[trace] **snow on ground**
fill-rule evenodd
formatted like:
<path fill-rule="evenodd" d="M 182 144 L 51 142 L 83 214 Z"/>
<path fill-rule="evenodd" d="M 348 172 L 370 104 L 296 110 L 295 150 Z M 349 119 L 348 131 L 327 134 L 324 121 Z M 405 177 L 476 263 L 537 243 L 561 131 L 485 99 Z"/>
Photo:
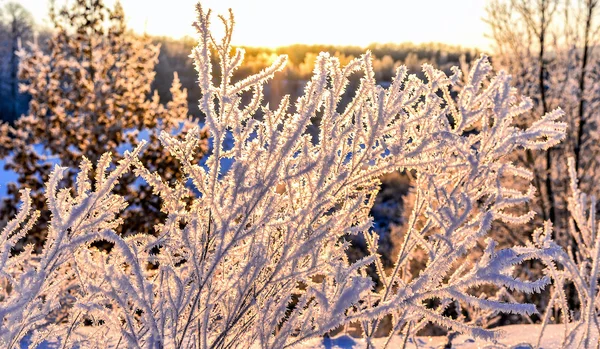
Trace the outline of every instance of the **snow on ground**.
<path fill-rule="evenodd" d="M 541 329 L 541 325 L 510 325 L 499 328 L 504 334 L 498 343 L 487 342 L 474 339 L 468 336 L 462 335 L 455 338 L 452 343 L 452 348 L 461 349 L 528 349 L 535 348 L 539 334 Z M 364 340 L 353 338 L 347 335 L 343 335 L 333 338 L 320 338 L 309 341 L 298 347 L 300 349 L 362 349 L 366 347 Z M 555 349 L 560 348 L 564 333 L 564 325 L 547 325 L 541 344 L 540 349 Z M 435 336 L 433 337 L 416 337 L 415 342 L 410 338 L 407 342 L 406 349 L 443 349 L 448 339 L 444 336 Z M 393 349 L 398 349 L 402 348 L 403 338 L 399 336 L 394 336 L 386 348 Z M 374 340 L 376 348 L 383 348 L 385 338 L 379 338 Z M 59 347 L 55 344 L 49 344 L 45 343 L 37 349 L 51 349 Z M 27 341 L 22 341 L 21 346 L 22 349 L 27 348 Z M 599 340 L 597 334 L 592 343 L 596 343 Z M 108 343 L 106 348 L 113 348 Z"/>
<path fill-rule="evenodd" d="M 13 155 L 10 155 L 5 158 L 0 159 L 0 200 L 4 198 L 7 193 L 7 187 L 9 183 L 17 183 L 18 178 L 18 174 L 11 170 L 5 169 L 6 162 L 8 158 Z M 45 156 L 45 160 L 53 165 L 56 164 L 60 164 L 60 160 L 55 156 L 51 155 L 49 152 L 45 151 L 43 145 L 37 144 L 33 146 L 36 152 L 41 155 Z"/>
<path fill-rule="evenodd" d="M 475 349 L 484 348 L 493 349 L 500 348 L 523 349 L 535 348 L 539 334 L 541 329 L 541 325 L 510 325 L 499 328 L 503 333 L 502 339 L 497 343 L 488 342 L 477 340 L 465 335 L 461 335 L 455 338 L 452 342 L 452 348 L 463 349 Z M 303 349 L 361 349 L 366 347 L 364 340 L 356 339 L 346 335 L 342 335 L 335 338 L 331 338 L 317 339 L 310 341 L 303 346 Z M 564 335 L 564 325 L 548 325 L 545 330 L 540 349 L 554 349 L 559 348 Z M 434 337 L 417 337 L 414 343 L 410 338 L 407 342 L 406 349 L 438 349 L 443 348 L 447 342 L 446 336 L 436 336 Z M 392 339 L 387 348 L 394 349 L 402 348 L 403 340 L 399 335 Z M 386 339 L 375 339 L 375 344 L 377 348 L 382 348 Z M 594 344 L 599 340 L 597 334 L 593 342 Z"/>
<path fill-rule="evenodd" d="M 7 160 L 1 159 L 0 162 L 0 199 L 4 197 L 6 195 L 7 191 L 7 187 L 8 183 L 15 182 L 17 181 L 18 177 L 18 175 L 12 171 L 6 170 L 4 168 L 6 161 Z"/>

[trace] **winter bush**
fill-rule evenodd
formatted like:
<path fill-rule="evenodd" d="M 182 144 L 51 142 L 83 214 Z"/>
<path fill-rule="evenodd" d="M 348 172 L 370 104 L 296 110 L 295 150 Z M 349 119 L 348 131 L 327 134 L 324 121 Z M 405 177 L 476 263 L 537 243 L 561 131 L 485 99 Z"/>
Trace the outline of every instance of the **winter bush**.
<path fill-rule="evenodd" d="M 64 347 L 218 348 L 258 346 L 265 348 L 290 347 L 350 323 L 359 323 L 369 345 L 383 317 L 392 315 L 393 333 L 413 334 L 429 322 L 492 341 L 500 335 L 452 317 L 450 307 L 468 307 L 496 313 L 535 314 L 535 305 L 499 301 L 496 297 L 473 296 L 478 287 L 489 285 L 527 293 L 539 291 L 549 283 L 550 277 L 524 281 L 511 275 L 515 266 L 531 259 L 547 260 L 558 253 L 556 245 L 540 243 L 501 249 L 488 236 L 495 220 L 518 226 L 529 221 L 534 213 L 518 214 L 532 198 L 534 190 L 519 191 L 512 186 L 516 181 L 529 185 L 533 173 L 507 160 L 519 149 L 542 150 L 558 143 L 566 133 L 559 109 L 546 114 L 526 128 L 514 127 L 515 119 L 530 109 L 531 100 L 518 96 L 505 72 L 493 76 L 486 56 L 479 59 L 464 80 L 457 68 L 451 76 L 424 64 L 425 82 L 400 67 L 387 90 L 375 83 L 371 54 L 367 53 L 342 67 L 338 59 L 327 54 L 319 55 L 303 96 L 293 102 L 286 96 L 275 109 L 262 103 L 264 85 L 285 65 L 286 57 L 278 57 L 269 68 L 238 82 L 231 75 L 242 65 L 245 51 L 231 47 L 233 16 L 221 17 L 226 35 L 219 41 L 209 32 L 210 14 L 197 5 L 199 45 L 192 51 L 202 93 L 200 108 L 205 115 L 212 151 L 202 164 L 195 160 L 202 138 L 198 127 L 182 135 L 160 134 L 163 145 L 181 165 L 182 179 L 164 178 L 139 159 L 143 144 L 124 154 L 115 167 L 108 152 L 95 165 L 84 156 L 73 188 L 60 185 L 66 169 L 56 165 L 46 184 L 45 196 L 51 215 L 43 248 L 37 252 L 29 245 L 21 252 L 12 249 L 35 223 L 39 213 L 32 209 L 28 189 L 22 189 L 23 206 L 1 233 L 0 344 L 14 349 L 29 333 L 32 347 L 44 340 L 58 342 Z M 384 270 L 369 212 L 378 190 L 380 175 L 401 169 L 416 172 L 415 198 L 404 240 L 390 272 Z M 117 235 L 127 201 L 114 190 L 120 178 L 130 170 L 149 184 L 160 198 L 165 219 L 155 226 L 156 234 Z M 348 259 L 349 236 L 361 235 L 367 243 L 369 255 L 356 261 Z M 350 104 L 342 108 L 338 104 L 353 73 L 361 78 Z M 416 252 L 426 255 L 426 263 L 415 273 L 410 259 Z M 210 54 L 217 53 L 221 80 L 214 80 Z M 317 137 L 306 131 L 314 117 L 322 119 Z M 365 269 L 375 267 L 381 283 L 377 288 Z M 98 240 L 110 247 L 97 248 Z"/>

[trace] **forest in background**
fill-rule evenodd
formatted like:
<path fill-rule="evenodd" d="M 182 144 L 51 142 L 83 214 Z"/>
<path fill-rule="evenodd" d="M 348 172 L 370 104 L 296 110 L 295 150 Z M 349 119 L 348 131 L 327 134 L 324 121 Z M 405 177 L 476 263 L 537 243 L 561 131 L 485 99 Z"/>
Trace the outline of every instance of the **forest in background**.
<path fill-rule="evenodd" d="M 461 56 L 468 62 L 479 55 L 476 49 L 466 48 L 438 43 L 415 44 L 409 43 L 374 43 L 367 47 L 324 45 L 309 45 L 299 44 L 275 48 L 243 47 L 246 51 L 246 63 L 236 74 L 236 78 L 244 78 L 265 68 L 279 55 L 284 54 L 288 55 L 289 61 L 284 71 L 277 75 L 271 89 L 265 96 L 268 101 L 274 103 L 287 93 L 296 98 L 301 93 L 314 68 L 314 62 L 319 52 L 328 52 L 346 63 L 370 49 L 376 59 L 374 67 L 377 79 L 382 85 L 389 84 L 397 67 L 404 64 L 408 67 L 410 72 L 422 76 L 421 67 L 422 63 L 429 63 L 446 72 L 450 72 L 450 67 L 460 65 Z M 0 12 L 0 121 L 12 123 L 20 116 L 27 113 L 29 97 L 27 93 L 18 92 L 18 58 L 14 53 L 20 47 L 27 47 L 32 41 L 44 48 L 53 30 L 36 23 L 27 9 L 18 3 L 12 2 L 4 5 Z M 190 112 L 197 117 L 201 117 L 198 105 L 200 90 L 196 82 L 197 76 L 190 53 L 196 43 L 196 38 L 186 37 L 178 39 L 167 37 L 150 37 L 151 42 L 160 46 L 159 60 L 155 68 L 156 76 L 152 86 L 158 92 L 162 103 L 171 98 L 170 91 L 174 73 L 178 73 L 183 88 L 187 89 Z"/>
<path fill-rule="evenodd" d="M 422 63 L 429 63 L 448 73 L 451 67 L 460 65 L 461 56 L 468 62 L 479 55 L 476 50 L 437 43 L 419 44 L 406 43 L 398 44 L 386 43 L 388 44 L 372 44 L 365 48 L 356 46 L 310 45 L 299 44 L 271 49 L 269 48 L 243 47 L 246 51 L 246 64 L 237 71 L 236 78 L 244 78 L 260 71 L 272 63 L 277 56 L 284 54 L 288 56 L 288 64 L 284 70 L 275 77 L 265 98 L 270 104 L 277 104 L 283 95 L 288 94 L 295 99 L 301 94 L 308 79 L 312 74 L 316 57 L 321 52 L 327 52 L 337 57 L 344 64 L 370 50 L 375 58 L 374 68 L 378 82 L 385 86 L 389 85 L 397 67 L 405 64 L 410 72 L 423 76 L 421 69 Z M 173 72 L 178 72 L 183 87 L 188 89 L 189 106 L 194 116 L 199 114 L 197 102 L 200 97 L 200 90 L 196 83 L 197 77 L 189 53 L 195 45 L 195 39 L 191 38 L 175 39 L 164 37 L 152 38 L 153 43 L 160 45 L 159 61 L 156 67 L 156 79 L 154 84 L 163 102 L 169 98 L 169 89 L 173 76 Z"/>

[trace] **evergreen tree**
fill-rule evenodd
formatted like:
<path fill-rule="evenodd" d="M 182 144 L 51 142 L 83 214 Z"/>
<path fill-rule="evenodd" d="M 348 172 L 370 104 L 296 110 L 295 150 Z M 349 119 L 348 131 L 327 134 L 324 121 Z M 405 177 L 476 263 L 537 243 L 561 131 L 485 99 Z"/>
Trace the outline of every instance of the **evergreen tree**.
<path fill-rule="evenodd" d="M 48 54 L 36 45 L 20 52 L 19 78 L 23 81 L 21 92 L 31 95 L 28 114 L 18 120 L 14 128 L 5 126 L 0 130 L 5 136 L 0 155 L 9 155 L 5 166 L 19 175 L 18 183 L 32 189 L 35 206 L 41 209 L 46 205 L 40 193 L 54 163 L 73 168 L 84 157 L 96 163 L 104 152 L 111 152 L 117 157 L 125 149 L 137 146 L 143 137 L 150 141 L 145 156 L 151 167 L 160 168 L 164 175 L 177 177 L 176 164 L 171 156 L 160 147 L 157 135 L 163 130 L 172 131 L 193 123 L 188 114 L 185 90 L 181 90 L 176 76 L 172 91 L 173 101 L 164 106 L 160 104 L 157 94 L 152 95 L 151 86 L 155 75 L 154 68 L 158 59 L 159 47 L 151 44 L 149 39 L 136 37 L 127 31 L 123 9 L 118 2 L 112 10 L 100 0 L 79 0 L 57 12 L 53 7 L 50 16 L 56 31 L 48 43 Z M 131 209 L 125 214 L 125 220 L 136 224 L 123 224 L 122 233 L 150 232 L 158 219 L 152 212 L 160 212 L 160 201 L 150 199 L 151 190 L 144 184 L 134 183 L 134 176 L 125 176 L 118 184 L 117 191 L 129 201 Z M 17 190 L 15 185 L 8 184 L 9 199 L 5 199 L 2 211 L 3 217 L 15 213 Z M 49 217 L 41 217 L 38 233 Z M 144 215 L 136 216 L 137 208 L 144 208 Z M 65 179 L 70 183 L 74 178 L 72 174 Z M 132 192 L 140 193 L 134 199 Z"/>

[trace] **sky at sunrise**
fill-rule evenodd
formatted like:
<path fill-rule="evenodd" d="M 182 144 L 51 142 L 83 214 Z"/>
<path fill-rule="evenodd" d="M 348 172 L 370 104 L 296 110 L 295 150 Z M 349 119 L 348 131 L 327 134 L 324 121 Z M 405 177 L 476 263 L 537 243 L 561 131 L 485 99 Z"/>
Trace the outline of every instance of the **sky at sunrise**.
<path fill-rule="evenodd" d="M 232 8 L 236 17 L 234 44 L 239 45 L 276 47 L 295 43 L 318 44 L 354 45 L 364 46 L 374 42 L 438 42 L 469 47 L 486 48 L 489 43 L 484 34 L 488 30 L 482 19 L 485 15 L 485 0 L 369 0 L 368 5 L 363 1 L 352 0 L 205 0 L 201 3 L 206 8 L 212 8 L 214 12 L 225 14 L 228 8 Z M 187 35 L 195 35 L 191 25 L 195 18 L 195 0 L 121 0 L 128 20 L 129 27 L 137 32 L 178 38 Z M 48 0 L 17 0 L 33 14 L 37 22 L 48 25 Z M 218 21 L 213 20 L 213 30 L 218 34 Z M 68 0 L 56 0 L 58 6 Z M 110 5 L 116 0 L 105 0 Z M 9 0 L 0 0 L 1 5 Z"/>

